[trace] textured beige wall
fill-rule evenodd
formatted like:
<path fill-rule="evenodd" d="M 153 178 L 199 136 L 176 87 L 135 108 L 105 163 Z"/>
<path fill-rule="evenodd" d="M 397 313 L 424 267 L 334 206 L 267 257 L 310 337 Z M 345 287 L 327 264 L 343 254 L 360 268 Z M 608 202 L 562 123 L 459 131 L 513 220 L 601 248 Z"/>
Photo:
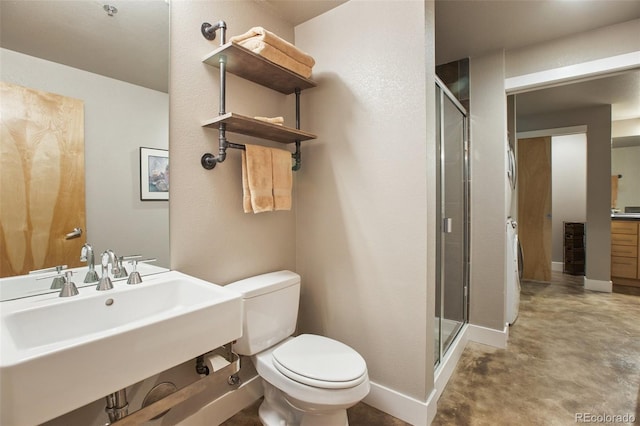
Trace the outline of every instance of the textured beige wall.
<path fill-rule="evenodd" d="M 217 283 L 223 284 L 246 277 L 279 269 L 295 269 L 295 212 L 274 212 L 255 214 L 243 214 L 240 157 L 240 151 L 229 149 L 226 161 L 209 172 L 200 166 L 200 157 L 206 152 L 217 153 L 218 131 L 201 128 L 201 121 L 217 116 L 219 108 L 219 70 L 201 62 L 202 57 L 219 46 L 219 38 L 209 42 L 199 33 L 202 22 L 226 21 L 228 28 L 227 37 L 242 33 L 253 26 L 261 25 L 293 42 L 293 26 L 272 16 L 257 3 L 250 1 L 172 1 L 171 19 L 170 120 L 170 150 L 172 174 L 170 213 L 171 268 Z M 227 110 L 246 115 L 285 116 L 285 124 L 294 127 L 295 101 L 293 95 L 286 96 L 232 75 L 227 76 Z M 269 143 L 229 133 L 227 138 L 236 143 Z"/>
<path fill-rule="evenodd" d="M 505 327 L 505 300 L 506 218 L 509 213 L 506 194 L 507 109 L 504 82 L 504 51 L 498 51 L 479 58 L 471 58 L 470 65 L 471 135 L 470 139 L 471 161 L 471 269 L 470 296 L 470 323 L 499 330 Z"/>
<path fill-rule="evenodd" d="M 507 51 L 505 60 L 506 66 L 506 78 L 518 76 L 549 69 L 561 67 L 632 52 L 640 51 L 640 18 L 619 24 L 609 26 L 590 31 L 581 33 L 525 48 Z"/>
<path fill-rule="evenodd" d="M 433 4 L 413 1 L 374 2 L 353 0 L 295 28 L 297 45 L 313 54 L 317 61 L 314 73 L 319 84 L 303 102 L 303 124 L 320 136 L 303 148 L 304 164 L 297 181 L 297 267 L 303 278 L 300 326 L 302 331 L 322 334 L 344 341 L 360 352 L 366 360 L 373 381 L 424 401 L 433 384 L 433 282 L 434 208 L 434 178 L 434 85 Z"/>

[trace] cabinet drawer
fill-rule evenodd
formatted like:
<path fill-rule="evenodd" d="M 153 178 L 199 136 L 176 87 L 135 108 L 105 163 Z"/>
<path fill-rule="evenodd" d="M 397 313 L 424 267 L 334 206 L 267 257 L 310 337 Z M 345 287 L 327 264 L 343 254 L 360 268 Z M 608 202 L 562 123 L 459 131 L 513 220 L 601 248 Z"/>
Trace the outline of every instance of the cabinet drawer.
<path fill-rule="evenodd" d="M 622 234 L 613 233 L 611 236 L 611 241 L 612 245 L 620 245 L 633 246 L 637 246 L 638 240 L 638 236 L 629 234 Z"/>
<path fill-rule="evenodd" d="M 638 222 L 626 221 L 621 221 L 615 220 L 611 222 L 611 229 L 612 233 L 621 234 L 629 234 L 638 235 Z"/>
<path fill-rule="evenodd" d="M 634 279 L 637 278 L 637 268 L 638 270 L 637 257 L 636 259 L 624 257 L 612 256 L 611 261 L 611 275 L 616 277 L 625 278 L 630 278 Z"/>
<path fill-rule="evenodd" d="M 630 245 L 612 245 L 611 250 L 611 255 L 614 256 L 624 257 L 637 258 L 638 256 L 638 247 Z"/>

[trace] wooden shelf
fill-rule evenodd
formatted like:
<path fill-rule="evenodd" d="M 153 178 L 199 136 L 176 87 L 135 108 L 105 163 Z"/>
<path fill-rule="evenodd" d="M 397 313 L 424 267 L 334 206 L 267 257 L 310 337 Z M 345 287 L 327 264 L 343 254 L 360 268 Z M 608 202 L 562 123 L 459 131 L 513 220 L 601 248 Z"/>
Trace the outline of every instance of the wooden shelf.
<path fill-rule="evenodd" d="M 234 113 L 227 113 L 206 121 L 201 126 L 215 129 L 219 129 L 219 124 L 226 123 L 226 131 L 232 132 L 265 139 L 282 143 L 293 143 L 297 140 L 304 141 L 317 138 L 317 136 L 297 129 L 273 124 Z"/>
<path fill-rule="evenodd" d="M 315 87 L 316 83 L 282 67 L 267 59 L 239 45 L 229 42 L 215 50 L 203 58 L 203 62 L 209 65 L 219 68 L 219 57 L 224 54 L 227 58 L 226 70 L 231 73 L 248 80 L 285 94 L 293 94 L 296 88 L 302 90 Z"/>

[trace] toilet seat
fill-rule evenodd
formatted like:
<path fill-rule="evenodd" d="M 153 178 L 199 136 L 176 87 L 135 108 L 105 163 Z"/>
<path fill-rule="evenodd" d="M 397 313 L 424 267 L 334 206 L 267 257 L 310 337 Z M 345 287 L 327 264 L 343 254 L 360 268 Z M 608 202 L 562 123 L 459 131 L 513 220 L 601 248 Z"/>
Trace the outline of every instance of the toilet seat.
<path fill-rule="evenodd" d="M 364 382 L 368 378 L 365 360 L 352 348 L 342 343 L 323 336 L 305 334 L 292 339 L 275 349 L 272 354 L 273 365 L 283 375 L 295 381 L 306 385 L 324 389 L 344 389 L 354 387 Z"/>

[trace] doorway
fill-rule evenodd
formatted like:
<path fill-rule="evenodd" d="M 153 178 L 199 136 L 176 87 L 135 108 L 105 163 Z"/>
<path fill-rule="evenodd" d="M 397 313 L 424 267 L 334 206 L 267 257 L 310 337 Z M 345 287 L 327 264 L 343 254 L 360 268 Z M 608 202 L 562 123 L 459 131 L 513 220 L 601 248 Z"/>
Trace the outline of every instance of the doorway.
<path fill-rule="evenodd" d="M 586 180 L 587 176 L 586 163 L 586 135 L 582 127 L 575 128 L 553 129 L 518 134 L 518 201 L 519 235 L 524 255 L 523 279 L 548 282 L 552 280 L 552 271 L 559 272 L 565 271 L 566 262 L 572 263 L 571 256 L 567 257 L 567 250 L 574 250 L 573 242 L 569 248 L 565 241 L 565 227 L 577 223 L 586 224 Z M 584 240 L 580 245 L 582 252 L 582 267 L 579 275 L 584 275 Z"/>

